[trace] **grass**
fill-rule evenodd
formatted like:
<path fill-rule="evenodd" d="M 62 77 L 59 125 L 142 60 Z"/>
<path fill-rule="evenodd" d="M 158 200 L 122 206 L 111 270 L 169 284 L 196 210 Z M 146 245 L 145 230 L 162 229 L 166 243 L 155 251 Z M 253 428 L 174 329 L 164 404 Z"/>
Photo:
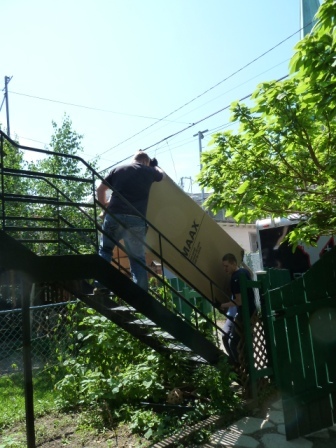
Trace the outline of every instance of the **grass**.
<path fill-rule="evenodd" d="M 84 446 L 95 446 L 99 444 L 106 447 L 119 446 L 146 446 L 137 435 L 133 435 L 127 426 L 120 425 L 116 428 L 104 428 L 100 431 L 97 427 L 102 427 L 103 422 L 98 422 L 99 416 L 89 411 L 83 411 L 63 413 L 57 409 L 56 402 L 59 393 L 53 388 L 58 379 L 52 377 L 48 371 L 34 371 L 34 397 L 35 435 L 37 445 L 46 448 L 53 448 L 60 445 L 77 447 Z M 24 376 L 21 372 L 12 374 L 0 376 L 0 448 L 27 448 L 25 413 Z"/>
<path fill-rule="evenodd" d="M 24 377 L 22 373 L 16 373 L 9 375 L 0 376 L 0 407 L 2 411 L 0 414 L 0 431 L 4 428 L 11 426 L 17 422 L 23 421 L 25 418 L 25 402 L 24 381 Z M 53 382 L 50 375 L 47 371 L 42 371 L 35 375 L 34 382 L 34 410 L 36 416 L 45 414 L 56 408 L 55 407 L 55 401 L 56 397 L 53 388 Z"/>
<path fill-rule="evenodd" d="M 26 445 L 25 414 L 25 386 L 23 373 L 14 373 L 9 375 L 4 375 L 0 377 L 0 448 L 24 448 Z M 35 416 L 45 415 L 57 408 L 55 404 L 56 395 L 53 389 L 53 382 L 47 370 L 43 371 L 35 372 L 35 376 L 33 381 L 34 395 L 34 410 Z M 15 428 L 14 434 L 3 434 L 7 428 Z"/>

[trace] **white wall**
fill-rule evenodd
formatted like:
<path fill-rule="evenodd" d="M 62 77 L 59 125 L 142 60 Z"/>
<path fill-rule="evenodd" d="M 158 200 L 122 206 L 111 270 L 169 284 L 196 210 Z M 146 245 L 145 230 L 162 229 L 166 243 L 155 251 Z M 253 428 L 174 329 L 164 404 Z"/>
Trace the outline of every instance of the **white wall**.
<path fill-rule="evenodd" d="M 238 225 L 233 223 L 228 223 L 218 222 L 218 224 L 243 248 L 245 253 L 255 252 L 256 248 L 257 247 L 253 247 L 253 241 L 251 241 L 251 233 L 252 235 L 252 240 L 256 238 L 256 226 L 253 224 L 242 225 Z"/>

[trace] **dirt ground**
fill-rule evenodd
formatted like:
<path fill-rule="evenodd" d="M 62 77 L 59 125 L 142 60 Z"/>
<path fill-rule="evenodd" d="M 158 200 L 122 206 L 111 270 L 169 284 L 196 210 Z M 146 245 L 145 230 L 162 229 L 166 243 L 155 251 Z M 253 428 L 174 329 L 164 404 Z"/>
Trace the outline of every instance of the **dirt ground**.
<path fill-rule="evenodd" d="M 147 447 L 151 444 L 145 439 L 142 439 L 135 435 L 125 426 L 121 426 L 114 430 L 106 430 L 98 434 L 97 432 L 84 427 L 81 415 L 77 414 L 53 414 L 37 418 L 35 423 L 36 447 L 41 448 L 58 448 L 62 447 L 81 448 L 87 448 L 102 447 L 110 448 L 114 447 L 123 448 L 134 448 Z M 23 448 L 27 446 L 26 439 L 25 425 L 22 423 L 13 428 L 4 431 L 0 436 L 0 446 L 4 448 Z"/>
<path fill-rule="evenodd" d="M 36 418 L 35 425 L 36 448 L 58 448 L 62 447 L 81 448 L 92 448 L 96 447 L 109 448 L 142 448 L 149 447 L 153 444 L 149 442 L 144 438 L 141 438 L 131 432 L 127 426 L 120 426 L 114 430 L 106 430 L 98 432 L 88 428 L 87 423 L 83 415 L 74 413 L 66 414 L 61 413 L 59 414 L 51 414 Z M 14 427 L 3 431 L 0 437 L 0 448 L 24 448 L 27 446 L 26 439 L 26 430 L 24 422 Z M 275 392 L 264 398 L 263 402 L 246 412 L 256 417 L 264 418 L 268 411 L 272 402 L 279 398 L 278 394 Z"/>

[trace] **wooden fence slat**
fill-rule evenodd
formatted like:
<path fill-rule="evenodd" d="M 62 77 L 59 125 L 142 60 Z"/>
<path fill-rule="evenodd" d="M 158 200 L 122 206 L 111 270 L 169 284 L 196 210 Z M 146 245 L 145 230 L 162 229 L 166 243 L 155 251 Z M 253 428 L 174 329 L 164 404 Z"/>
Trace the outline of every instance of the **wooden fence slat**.
<path fill-rule="evenodd" d="M 270 334 L 274 334 L 274 341 L 271 345 L 274 352 L 271 357 L 276 360 L 276 377 L 282 393 L 286 432 L 287 440 L 331 426 L 336 417 L 336 247 L 328 253 L 307 272 L 302 277 L 291 282 L 287 282 L 280 286 L 281 279 L 276 280 L 276 272 L 272 273 L 271 287 L 278 286 L 267 292 L 267 297 L 270 304 L 268 323 L 272 330 Z"/>

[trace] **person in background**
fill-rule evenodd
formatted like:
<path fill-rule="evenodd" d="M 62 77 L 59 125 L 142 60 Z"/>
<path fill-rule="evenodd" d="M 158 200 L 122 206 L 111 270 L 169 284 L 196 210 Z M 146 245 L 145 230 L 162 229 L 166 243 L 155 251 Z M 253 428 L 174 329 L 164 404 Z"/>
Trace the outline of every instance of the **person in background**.
<path fill-rule="evenodd" d="M 163 179 L 164 173 L 159 167 L 156 159 L 152 159 L 143 151 L 139 151 L 134 155 L 131 163 L 113 168 L 97 189 L 97 200 L 108 209 L 103 222 L 103 232 L 100 244 L 99 255 L 110 263 L 112 259 L 113 250 L 117 241 L 123 240 L 130 263 L 130 268 L 133 281 L 146 291 L 148 290 L 148 279 L 147 272 L 143 265 L 146 264 L 144 243 L 146 235 L 147 227 L 145 219 L 150 189 L 153 182 L 159 182 Z M 112 188 L 112 194 L 109 200 L 106 199 L 106 192 Z M 94 293 L 99 293 L 102 285 L 98 285 Z"/>
<path fill-rule="evenodd" d="M 237 329 L 237 325 L 242 325 L 242 302 L 240 284 L 240 276 L 243 275 L 249 280 L 251 280 L 250 272 L 246 269 L 238 266 L 237 260 L 234 254 L 228 253 L 222 257 L 222 263 L 225 273 L 231 276 L 230 283 L 231 295 L 231 300 L 220 304 L 219 309 L 224 312 L 228 318 L 225 323 L 223 329 L 224 333 L 223 338 L 224 347 L 231 361 L 235 366 L 239 364 L 238 352 L 237 348 L 240 340 L 240 335 Z M 253 289 L 248 288 L 248 296 L 249 312 L 251 316 L 255 310 L 255 299 Z"/>

